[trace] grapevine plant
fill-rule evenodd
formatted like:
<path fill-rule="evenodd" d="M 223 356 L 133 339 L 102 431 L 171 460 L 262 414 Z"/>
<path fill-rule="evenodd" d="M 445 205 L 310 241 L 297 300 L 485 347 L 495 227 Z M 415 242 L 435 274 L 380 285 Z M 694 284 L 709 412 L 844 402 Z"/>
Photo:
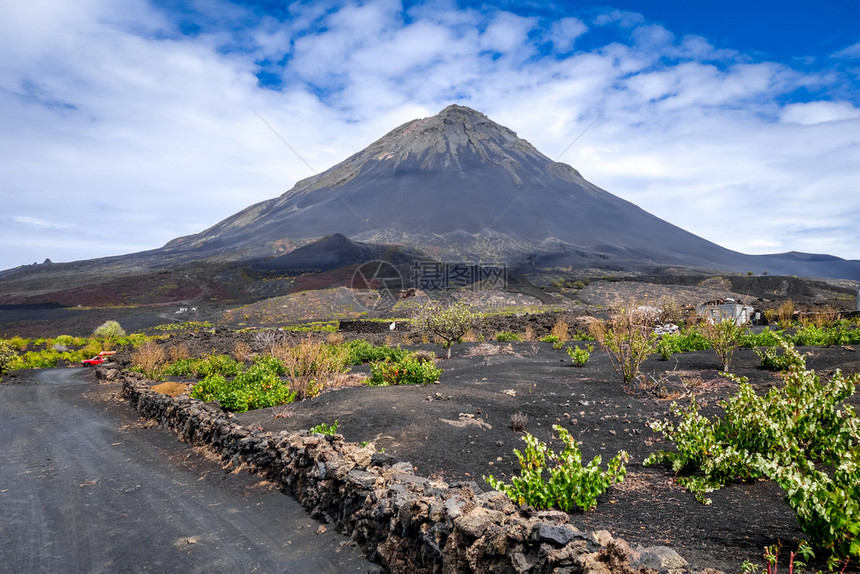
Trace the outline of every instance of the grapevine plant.
<path fill-rule="evenodd" d="M 558 425 L 553 425 L 564 445 L 563 451 L 558 454 L 531 434 L 526 433 L 523 439 L 526 444 L 525 453 L 514 450 L 521 467 L 520 476 L 513 477 L 511 484 L 506 484 L 492 476 L 483 478 L 491 487 L 502 492 L 518 504 L 527 504 L 542 509 L 556 507 L 568 512 L 574 509 L 591 510 L 596 506 L 598 496 L 607 490 L 614 483 L 622 482 L 626 474 L 625 462 L 629 459 L 625 451 L 620 451 L 608 464 L 605 470 L 601 469 L 601 456 L 597 456 L 586 466 L 582 466 L 582 454 L 576 442 L 566 429 Z"/>
<path fill-rule="evenodd" d="M 771 478 L 784 490 L 787 502 L 795 512 L 799 523 L 814 547 L 829 549 L 832 559 L 860 558 L 860 419 L 852 406 L 844 403 L 853 394 L 860 375 L 845 376 L 839 370 L 827 381 L 822 381 L 815 372 L 806 370 L 805 360 L 788 342 L 778 337 L 787 367 L 784 387 L 771 389 L 765 396 L 758 396 L 746 379 L 732 377 L 738 384 L 737 394 L 719 404 L 724 408 L 724 416 L 710 419 L 700 414 L 694 398 L 686 410 L 673 403 L 672 412 L 679 419 L 677 423 L 667 420 L 652 423 L 651 427 L 675 444 L 676 450 L 653 452 L 645 461 L 646 465 L 669 464 L 676 473 L 685 473 L 676 479 L 706 505 L 712 502 L 705 495 L 736 479 Z"/>

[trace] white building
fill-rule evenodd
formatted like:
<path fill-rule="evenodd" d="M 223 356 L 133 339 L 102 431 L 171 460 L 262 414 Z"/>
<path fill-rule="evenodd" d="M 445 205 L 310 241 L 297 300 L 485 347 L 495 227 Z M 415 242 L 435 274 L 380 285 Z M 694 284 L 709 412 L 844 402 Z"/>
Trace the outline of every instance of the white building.
<path fill-rule="evenodd" d="M 733 299 L 729 298 L 721 302 L 711 302 L 700 305 L 697 309 L 697 314 L 710 322 L 721 322 L 729 319 L 733 319 L 737 325 L 744 325 L 750 321 L 754 312 L 754 308 L 737 302 Z"/>

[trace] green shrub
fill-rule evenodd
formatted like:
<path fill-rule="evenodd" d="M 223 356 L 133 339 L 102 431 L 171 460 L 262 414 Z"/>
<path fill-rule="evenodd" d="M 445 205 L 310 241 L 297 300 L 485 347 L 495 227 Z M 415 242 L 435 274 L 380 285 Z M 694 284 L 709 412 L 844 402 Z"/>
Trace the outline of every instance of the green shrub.
<path fill-rule="evenodd" d="M 499 342 L 521 342 L 521 337 L 515 333 L 508 331 L 503 331 L 495 334 L 495 339 Z"/>
<path fill-rule="evenodd" d="M 53 349 L 45 349 L 38 351 L 28 351 L 18 356 L 20 361 L 16 361 L 16 369 L 30 369 L 55 368 L 61 358 L 61 353 Z"/>
<path fill-rule="evenodd" d="M 197 373 L 197 365 L 200 359 L 188 358 L 183 358 L 175 361 L 166 366 L 163 372 L 163 375 L 190 378 L 198 378 Z"/>
<path fill-rule="evenodd" d="M 207 321 L 199 322 L 201 321 L 188 321 L 189 322 L 163 324 L 153 327 L 154 330 L 168 332 L 184 331 L 197 332 L 203 329 L 210 329 L 214 326 Z"/>
<path fill-rule="evenodd" d="M 320 434 L 328 436 L 332 436 L 336 433 L 338 426 L 338 422 L 336 419 L 333 424 L 329 425 L 325 423 L 321 423 L 311 428 L 309 431 L 312 434 Z"/>
<path fill-rule="evenodd" d="M 760 360 L 761 367 L 767 369 L 774 371 L 786 371 L 795 364 L 795 355 L 781 352 L 781 347 L 775 346 L 765 347 L 760 349 L 756 348 L 754 351 Z"/>
<path fill-rule="evenodd" d="M 15 359 L 17 354 L 13 346 L 8 341 L 0 339 L 0 379 L 2 375 L 12 370 L 13 365 L 15 364 Z"/>
<path fill-rule="evenodd" d="M 390 361 L 395 362 L 404 358 L 409 353 L 399 347 L 379 346 L 375 346 L 363 339 L 355 339 L 342 345 L 349 353 L 348 363 L 351 365 L 357 365 L 369 362 L 382 361 Z"/>
<path fill-rule="evenodd" d="M 211 374 L 219 374 L 226 377 L 238 375 L 242 371 L 243 365 L 235 360 L 234 358 L 228 355 L 212 353 L 204 356 L 198 360 L 196 377 L 205 377 Z"/>
<path fill-rule="evenodd" d="M 780 345 L 780 332 L 775 331 L 771 331 L 769 327 L 765 327 L 760 333 L 752 333 L 751 331 L 747 331 L 740 337 L 740 346 L 748 348 L 762 347 Z"/>
<path fill-rule="evenodd" d="M 168 376 L 204 378 L 210 375 L 222 375 L 228 377 L 237 375 L 242 371 L 243 365 L 228 355 L 222 355 L 211 353 L 199 358 L 178 359 L 164 368 L 163 374 Z"/>
<path fill-rule="evenodd" d="M 711 348 L 711 344 L 703 334 L 697 329 L 693 328 L 681 333 L 663 335 L 659 340 L 656 347 L 657 352 L 663 360 L 667 360 L 675 353 L 706 350 Z"/>
<path fill-rule="evenodd" d="M 461 302 L 449 304 L 444 302 L 430 301 L 419 309 L 412 321 L 413 330 L 421 334 L 433 334 L 443 340 L 443 347 L 447 349 L 447 358 L 451 358 L 451 348 L 455 342 L 460 342 L 462 338 L 480 316 L 467 303 Z"/>
<path fill-rule="evenodd" d="M 134 333 L 125 336 L 121 336 L 115 340 L 116 345 L 123 346 L 129 346 L 136 348 L 147 342 L 154 340 L 157 337 L 150 337 L 142 333 Z"/>
<path fill-rule="evenodd" d="M 810 324 L 799 328 L 791 338 L 794 345 L 801 346 L 818 346 L 855 344 L 860 343 L 860 330 L 854 329 L 848 329 L 842 321 L 830 328 L 820 327 Z"/>
<path fill-rule="evenodd" d="M 600 469 L 601 457 L 597 456 L 586 466 L 582 467 L 582 455 L 575 441 L 562 426 L 553 425 L 564 445 L 563 452 L 557 454 L 531 434 L 526 433 L 523 437 L 526 446 L 524 455 L 518 450 L 514 450 L 521 467 L 520 475 L 512 478 L 510 484 L 506 484 L 492 476 L 483 478 L 491 487 L 504 493 L 517 504 L 528 504 L 540 509 L 559 508 L 567 512 L 574 509 L 589 510 L 596 506 L 598 496 L 607 490 L 612 484 L 623 481 L 626 471 L 624 464 L 627 460 L 627 453 L 621 450 L 608 464 L 606 470 Z"/>
<path fill-rule="evenodd" d="M 222 408 L 229 411 L 240 412 L 270 407 L 295 401 L 295 393 L 291 392 L 286 383 L 274 372 L 265 365 L 255 364 L 229 382 L 223 375 L 212 373 L 193 386 L 190 396 L 206 401 L 218 400 Z"/>
<path fill-rule="evenodd" d="M 571 359 L 574 366 L 578 367 L 582 367 L 590 360 L 590 354 L 594 348 L 590 343 L 586 348 L 580 348 L 578 345 L 573 347 L 567 347 L 566 350 Z"/>
<path fill-rule="evenodd" d="M 68 335 L 60 335 L 54 339 L 54 344 L 63 346 L 67 347 L 75 345 L 76 341 L 75 337 Z"/>
<path fill-rule="evenodd" d="M 370 386 L 382 386 L 412 384 L 420 384 L 424 385 L 437 382 L 443 370 L 438 368 L 432 361 L 421 361 L 411 355 L 397 362 L 379 362 L 371 364 L 371 376 L 367 383 Z"/>
<path fill-rule="evenodd" d="M 12 347 L 15 350 L 19 352 L 24 351 L 29 347 L 30 341 L 26 339 L 19 336 L 14 336 L 6 340 L 6 343 Z"/>
<path fill-rule="evenodd" d="M 728 371 L 730 367 L 731 361 L 735 350 L 740 344 L 744 328 L 736 323 L 734 319 L 730 318 L 721 321 L 705 322 L 701 327 L 701 333 L 714 350 L 721 364 L 724 371 Z"/>
<path fill-rule="evenodd" d="M 552 343 L 556 343 L 560 341 L 560 339 L 557 335 L 553 335 L 551 334 L 546 336 L 539 339 L 540 342 Z"/>
<path fill-rule="evenodd" d="M 822 382 L 814 371 L 806 371 L 805 359 L 784 339 L 781 343 L 789 367 L 783 388 L 772 388 L 765 396 L 758 396 L 745 379 L 736 379 L 740 387 L 735 395 L 720 404 L 724 407 L 724 416 L 711 420 L 699 414 L 695 399 L 686 410 L 672 404 L 672 412 L 680 419 L 677 425 L 667 420 L 651 423 L 653 429 L 675 444 L 676 451 L 659 451 L 648 456 L 645 465 L 668 463 L 675 472 L 698 470 L 702 475 L 679 477 L 678 482 L 693 492 L 701 502 L 711 503 L 704 495 L 735 479 L 748 479 L 765 476 L 775 481 L 785 490 L 787 502 L 796 513 L 800 525 L 817 548 L 829 548 L 834 558 L 860 557 L 860 420 L 852 406 L 843 403 L 853 395 L 860 375 L 843 376 L 838 370 L 829 381 Z"/>
<path fill-rule="evenodd" d="M 93 336 L 103 339 L 110 340 L 114 340 L 126 336 L 126 332 L 117 321 L 109 320 L 97 327 L 93 332 Z"/>
<path fill-rule="evenodd" d="M 283 376 L 287 374 L 287 370 L 282 361 L 273 356 L 268 354 L 255 356 L 253 360 L 255 364 L 263 365 L 270 370 L 280 376 Z"/>

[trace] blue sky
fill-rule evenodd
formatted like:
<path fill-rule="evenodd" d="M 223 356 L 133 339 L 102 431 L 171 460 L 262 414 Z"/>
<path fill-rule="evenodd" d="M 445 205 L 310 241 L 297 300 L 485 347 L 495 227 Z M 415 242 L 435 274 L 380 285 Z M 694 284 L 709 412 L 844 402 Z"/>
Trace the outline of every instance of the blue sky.
<path fill-rule="evenodd" d="M 860 11 L 856 2 L 649 2 L 394 2 L 268 2 L 105 0 L 34 0 L 0 5 L 0 191 L 0 269 L 44 260 L 67 261 L 153 249 L 176 237 L 198 232 L 251 204 L 284 193 L 299 180 L 334 165 L 406 121 L 435 114 L 451 102 L 471 106 L 518 133 L 550 157 L 574 165 L 588 180 L 683 228 L 729 248 L 752 254 L 797 250 L 860 259 Z"/>

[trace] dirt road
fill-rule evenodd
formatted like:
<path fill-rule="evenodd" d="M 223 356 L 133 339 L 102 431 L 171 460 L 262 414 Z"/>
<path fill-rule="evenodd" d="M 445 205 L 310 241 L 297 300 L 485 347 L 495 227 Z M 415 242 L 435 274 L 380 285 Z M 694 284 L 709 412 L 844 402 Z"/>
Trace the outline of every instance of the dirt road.
<path fill-rule="evenodd" d="M 55 369 L 36 372 L 0 389 L 0 572 L 188 572 L 345 573 L 375 571 L 379 568 L 363 559 L 341 536 L 311 520 L 296 502 L 257 478 L 242 473 L 228 474 L 162 429 L 145 429 L 127 406 L 111 397 L 118 389 L 94 383 L 84 369 Z"/>

